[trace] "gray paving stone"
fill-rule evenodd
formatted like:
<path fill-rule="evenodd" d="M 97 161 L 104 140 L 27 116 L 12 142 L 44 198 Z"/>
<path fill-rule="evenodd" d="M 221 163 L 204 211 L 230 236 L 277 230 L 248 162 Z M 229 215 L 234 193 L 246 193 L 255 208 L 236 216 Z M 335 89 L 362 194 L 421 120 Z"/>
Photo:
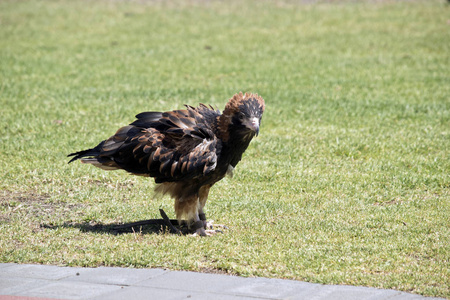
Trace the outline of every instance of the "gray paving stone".
<path fill-rule="evenodd" d="M 337 300 L 417 300 L 421 299 L 424 300 L 428 298 L 422 296 L 400 292 L 393 290 L 387 290 L 374 288 L 350 286 L 324 285 L 321 285 L 321 287 L 301 295 L 294 295 L 285 299 L 300 300 L 306 299 L 317 300 L 330 300 L 328 299 Z M 402 297 L 407 296 L 401 299 L 396 297 Z M 436 300 L 441 298 L 432 298 Z"/>
<path fill-rule="evenodd" d="M 32 289 L 36 288 L 38 286 L 44 286 L 52 282 L 48 280 L 29 278 L 9 277 L 0 277 L 0 295 L 13 295 Z"/>
<path fill-rule="evenodd" d="M 157 288 L 179 290 L 187 291 L 210 292 L 222 293 L 229 290 L 232 287 L 242 285 L 241 278 L 233 276 L 225 276 L 227 275 L 219 276 L 214 274 L 190 272 L 178 271 L 171 271 L 155 278 L 143 281 L 138 284 L 141 286 L 153 287 Z"/>
<path fill-rule="evenodd" d="M 225 294 L 203 293 L 205 294 L 198 293 L 196 294 L 192 294 L 189 300 L 212 300 L 210 299 L 217 300 L 252 300 L 265 299 L 269 299 L 267 298 L 263 298 L 248 296 L 241 296 Z"/>
<path fill-rule="evenodd" d="M 186 299 L 199 300 L 216 299 L 220 300 L 271 299 L 294 300 L 306 299 L 311 300 L 341 300 L 406 300 L 443 299 L 441 298 L 428 298 L 403 292 L 363 287 L 314 284 L 290 280 L 259 278 L 245 278 L 233 276 L 179 271 L 168 271 L 161 269 L 136 269 L 101 267 L 97 268 L 76 268 L 34 265 L 0 264 L 0 295 L 7 295 L 65 299 L 83 299 L 98 300 L 131 299 L 135 300 L 144 299 Z"/>
<path fill-rule="evenodd" d="M 9 267 L 17 265 L 14 263 L 0 263 L 0 269 Z"/>
<path fill-rule="evenodd" d="M 97 283 L 111 284 L 120 285 L 131 285 L 144 280 L 150 279 L 168 272 L 162 269 L 132 269 L 128 268 L 108 267 L 100 267 L 98 268 L 88 268 L 82 269 L 78 271 L 78 275 L 67 277 L 62 280 L 67 281 L 79 281 Z"/>
<path fill-rule="evenodd" d="M 114 285 L 99 284 L 82 282 L 58 281 L 41 287 L 39 287 L 15 294 L 19 296 L 35 297 L 46 298 L 69 299 L 74 300 L 83 299 L 87 299 L 111 293 L 122 290 L 120 286 Z"/>
<path fill-rule="evenodd" d="M 352 299 L 357 300 L 361 299 L 362 300 L 382 300 L 387 299 L 395 295 L 395 291 L 380 290 L 373 288 L 356 287 L 348 286 L 333 286 L 333 290 L 322 299 L 350 300 Z"/>
<path fill-rule="evenodd" d="M 260 278 L 242 278 L 240 284 L 230 288 L 228 292 L 238 295 L 250 296 L 274 299 L 286 299 L 289 297 L 299 297 L 314 294 L 315 292 L 320 286 L 319 284 L 315 284 L 288 280 Z"/>
<path fill-rule="evenodd" d="M 128 286 L 130 287 L 125 287 L 120 291 L 109 294 L 105 294 L 98 297 L 92 298 L 88 300 L 120 300 L 124 299 L 143 300 L 153 299 L 164 300 L 177 300 L 181 299 L 198 300 L 247 300 L 268 299 L 266 298 L 260 298 L 241 296 L 223 294 L 191 291 L 185 291 L 168 289 L 152 288 L 154 287 Z"/>
<path fill-rule="evenodd" d="M 305 299 L 305 295 L 308 299 L 317 300 L 331 299 L 340 300 L 378 300 L 387 299 L 392 296 L 395 295 L 396 291 L 382 290 L 371 288 L 361 287 L 347 286 L 321 285 L 319 289 L 314 290 L 313 293 L 300 296 L 300 297 L 295 296 L 289 299 Z"/>
<path fill-rule="evenodd" d="M 388 300 L 422 300 L 431 299 L 438 300 L 436 299 L 446 300 L 443 298 L 436 298 L 424 297 L 420 295 L 411 294 L 403 292 L 397 292 L 397 294 L 389 298 Z"/>
<path fill-rule="evenodd" d="M 225 298 L 247 298 L 249 297 L 261 299 L 281 299 L 289 297 L 297 297 L 298 300 L 302 295 L 307 296 L 315 294 L 315 290 L 321 287 L 321 285 L 294 281 L 277 279 L 255 278 L 245 278 L 232 276 L 189 272 L 173 271 L 153 279 L 140 282 L 139 285 L 162 288 L 207 293 L 214 293 L 215 297 L 219 295 Z"/>
<path fill-rule="evenodd" d="M 28 265 L 30 264 L 23 265 L 19 264 L 15 264 L 4 269 L 0 273 L 0 277 L 5 277 L 3 276 L 12 277 L 28 278 L 43 279 L 50 279 L 55 280 L 63 278 L 74 275 L 83 268 L 77 268 L 63 267 L 44 265 Z"/>
<path fill-rule="evenodd" d="M 192 292 L 184 291 L 178 291 L 148 287 L 134 286 L 128 286 L 122 288 L 118 291 L 114 291 L 113 293 L 104 294 L 93 298 L 89 298 L 89 300 L 121 300 L 125 299 L 136 300 L 147 300 L 151 299 L 166 300 L 191 299 L 196 296 Z M 208 299 L 214 299 L 213 297 Z"/>

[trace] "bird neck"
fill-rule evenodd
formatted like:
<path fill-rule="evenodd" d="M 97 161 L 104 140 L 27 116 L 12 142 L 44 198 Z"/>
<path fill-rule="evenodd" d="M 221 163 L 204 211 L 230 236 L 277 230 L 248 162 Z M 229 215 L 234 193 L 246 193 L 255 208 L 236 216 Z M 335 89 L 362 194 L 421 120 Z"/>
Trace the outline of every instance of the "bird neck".
<path fill-rule="evenodd" d="M 248 147 L 250 142 L 254 136 L 254 133 L 249 133 L 238 130 L 231 130 L 228 141 L 225 143 L 224 148 L 227 150 L 222 152 L 226 154 L 226 159 L 229 164 L 234 168 L 241 159 L 242 155 Z"/>

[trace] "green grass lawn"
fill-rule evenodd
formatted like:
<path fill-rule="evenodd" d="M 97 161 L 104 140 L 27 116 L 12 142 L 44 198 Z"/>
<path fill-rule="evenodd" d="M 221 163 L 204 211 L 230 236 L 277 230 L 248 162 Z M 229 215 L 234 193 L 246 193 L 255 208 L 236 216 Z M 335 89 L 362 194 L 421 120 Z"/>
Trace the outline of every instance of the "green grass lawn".
<path fill-rule="evenodd" d="M 153 267 L 293 279 L 319 283 L 356 285 L 395 289 L 431 296 L 450 297 L 450 192 L 450 6 L 444 1 L 373 1 L 361 2 L 267 1 L 227 2 L 199 1 L 0 1 L 0 262 L 32 263 L 77 266 L 117 266 L 147 268 Z M 154 181 L 120 172 L 107 172 L 78 163 L 68 165 L 66 154 L 93 146 L 114 133 L 116 129 L 133 121 L 136 113 L 152 110 L 171 110 L 204 102 L 222 109 L 229 98 L 238 91 L 259 93 L 267 102 L 260 134 L 248 148 L 232 179 L 226 178 L 213 187 L 206 208 L 209 217 L 230 227 L 224 233 L 208 239 L 164 234 L 145 228 L 130 233 L 112 234 L 110 225 L 159 217 L 159 207 L 174 217 L 171 199 L 153 197 Z"/>

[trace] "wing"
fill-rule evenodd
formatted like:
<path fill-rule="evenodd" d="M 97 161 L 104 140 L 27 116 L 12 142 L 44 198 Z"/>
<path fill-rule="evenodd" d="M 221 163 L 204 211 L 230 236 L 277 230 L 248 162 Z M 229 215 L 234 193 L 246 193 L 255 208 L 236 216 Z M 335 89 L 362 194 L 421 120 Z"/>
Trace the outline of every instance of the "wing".
<path fill-rule="evenodd" d="M 214 133 L 215 120 L 219 113 L 211 108 L 202 105 L 197 108 L 187 106 L 187 109 L 161 113 L 157 112 L 148 112 L 137 115 L 137 120 L 129 125 L 119 129 L 115 135 L 100 144 L 99 154 L 94 158 L 96 162 L 111 169 L 111 165 L 115 165 L 119 168 L 124 169 L 134 174 L 155 177 L 156 183 L 184 180 L 206 175 L 215 169 L 221 148 L 221 142 Z M 87 158 L 84 162 L 93 163 L 91 158 Z"/>

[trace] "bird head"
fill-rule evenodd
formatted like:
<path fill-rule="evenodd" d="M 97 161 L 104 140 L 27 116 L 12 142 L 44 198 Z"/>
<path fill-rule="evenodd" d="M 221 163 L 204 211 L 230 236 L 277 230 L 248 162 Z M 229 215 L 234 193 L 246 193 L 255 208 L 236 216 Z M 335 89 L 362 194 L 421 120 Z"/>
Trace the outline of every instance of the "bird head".
<path fill-rule="evenodd" d="M 251 97 L 254 95 L 249 95 L 250 97 L 242 98 L 239 102 L 238 110 L 233 113 L 232 120 L 233 125 L 245 131 L 249 131 L 255 133 L 257 136 L 259 132 L 260 123 L 264 109 L 264 102 L 261 102 L 262 98 Z"/>
<path fill-rule="evenodd" d="M 227 130 L 228 132 L 231 128 L 235 131 L 237 131 L 242 135 L 252 138 L 254 135 L 258 135 L 262 116 L 265 108 L 265 104 L 263 98 L 255 94 L 246 93 L 246 94 L 239 93 L 234 95 L 227 104 L 222 114 L 219 126 L 223 131 Z"/>

